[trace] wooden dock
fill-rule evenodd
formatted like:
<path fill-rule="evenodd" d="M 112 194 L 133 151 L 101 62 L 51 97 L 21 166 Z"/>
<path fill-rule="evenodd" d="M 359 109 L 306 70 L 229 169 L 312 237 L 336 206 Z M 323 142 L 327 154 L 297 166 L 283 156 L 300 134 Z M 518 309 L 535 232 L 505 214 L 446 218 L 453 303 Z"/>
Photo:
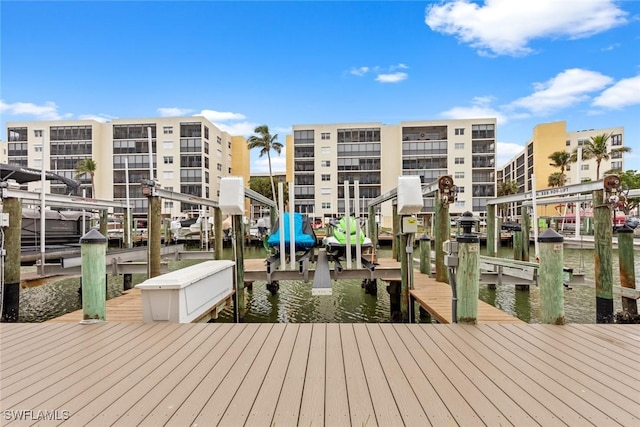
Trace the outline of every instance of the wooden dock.
<path fill-rule="evenodd" d="M 0 405 L 3 425 L 57 425 L 65 421 L 70 425 L 120 426 L 196 425 L 219 426 L 510 426 L 640 426 L 640 331 L 636 325 L 554 325 L 311 324 L 141 324 L 109 322 L 95 325 L 65 324 L 0 324 Z M 42 421 L 39 417 L 50 416 L 55 421 Z"/>

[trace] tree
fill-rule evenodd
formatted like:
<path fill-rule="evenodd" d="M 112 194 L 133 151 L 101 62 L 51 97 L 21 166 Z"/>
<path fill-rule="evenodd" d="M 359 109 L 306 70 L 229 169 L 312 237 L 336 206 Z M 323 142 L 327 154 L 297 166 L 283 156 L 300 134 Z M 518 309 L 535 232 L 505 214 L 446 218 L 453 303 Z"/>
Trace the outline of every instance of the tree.
<path fill-rule="evenodd" d="M 612 134 L 602 134 L 593 136 L 588 140 L 583 143 L 582 150 L 582 159 L 585 160 L 595 158 L 597 167 L 596 172 L 596 179 L 600 179 L 599 171 L 602 160 L 609 160 L 614 153 L 626 153 L 632 150 L 628 147 L 619 147 L 609 150 L 608 145 L 608 141 Z M 573 153 L 573 158 L 577 160 L 577 147 Z"/>
<path fill-rule="evenodd" d="M 260 125 L 254 129 L 254 133 L 259 134 L 248 137 L 248 149 L 260 148 L 259 158 L 260 158 L 266 155 L 268 160 L 269 172 L 273 200 L 277 202 L 276 197 L 275 182 L 274 184 L 270 151 L 273 150 L 279 155 L 284 145 L 277 141 L 278 135 L 271 135 L 267 125 Z"/>
<path fill-rule="evenodd" d="M 249 183 L 250 189 L 264 196 L 273 200 L 276 200 L 272 192 L 272 188 L 270 185 L 270 180 L 265 177 L 252 177 Z M 283 191 L 284 195 L 284 204 L 287 204 L 288 200 L 288 186 L 284 185 Z"/>
<path fill-rule="evenodd" d="M 497 197 L 510 195 L 518 193 L 519 185 L 516 181 L 510 180 L 498 183 L 497 188 Z M 502 216 L 504 216 L 504 212 L 507 208 L 508 204 L 504 203 L 498 205 L 498 207 L 502 212 Z"/>
<path fill-rule="evenodd" d="M 559 172 L 555 172 L 548 176 L 548 183 L 549 187 L 560 187 L 565 185 L 565 178 L 563 173 Z"/>
<path fill-rule="evenodd" d="M 565 171 L 567 168 L 574 160 L 573 156 L 565 150 L 561 151 L 557 151 L 553 153 L 548 157 L 553 162 L 549 165 L 555 167 L 560 168 L 560 172 L 562 184 L 557 186 L 563 186 L 566 182 L 566 178 Z"/>
<path fill-rule="evenodd" d="M 97 168 L 97 163 L 93 159 L 89 158 L 85 158 L 77 163 L 75 171 L 76 171 L 76 179 L 78 179 L 85 175 L 89 175 L 91 182 L 91 194 L 92 198 L 96 198 L 95 185 L 95 175 Z"/>

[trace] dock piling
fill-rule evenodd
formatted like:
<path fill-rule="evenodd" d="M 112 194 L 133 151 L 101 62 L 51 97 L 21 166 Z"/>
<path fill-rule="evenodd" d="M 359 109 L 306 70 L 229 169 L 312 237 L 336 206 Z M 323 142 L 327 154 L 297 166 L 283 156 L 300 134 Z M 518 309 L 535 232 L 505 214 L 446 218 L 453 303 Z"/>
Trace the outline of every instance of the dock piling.
<path fill-rule="evenodd" d="M 4 280 L 2 292 L 2 311 L 1 322 L 10 323 L 18 322 L 19 312 L 20 288 L 20 271 L 22 212 L 22 204 L 20 198 L 7 198 L 2 200 L 3 212 L 9 214 L 9 224 L 4 230 L 4 238 L 6 242 L 11 244 L 5 244 L 6 254 L 4 261 Z"/>
<path fill-rule="evenodd" d="M 80 239 L 81 249 L 81 275 L 83 318 L 82 323 L 92 323 L 106 320 L 106 265 L 105 260 L 106 256 L 107 238 L 100 233 L 97 229 L 91 229 Z"/>
<path fill-rule="evenodd" d="M 458 301 L 457 306 L 457 319 L 458 323 L 467 324 L 477 324 L 478 303 L 479 295 L 479 266 L 478 262 L 480 241 L 479 236 L 472 234 L 471 230 L 473 226 L 474 220 L 471 212 L 464 212 L 460 224 L 463 230 L 463 234 L 457 237 L 459 262 L 457 268 L 456 281 L 457 297 Z"/>
<path fill-rule="evenodd" d="M 564 238 L 550 227 L 538 237 L 540 252 L 539 281 L 541 301 L 541 317 L 542 323 L 549 324 L 561 325 L 565 324 L 564 305 L 563 267 L 564 263 L 563 256 L 563 244 Z"/>
<path fill-rule="evenodd" d="M 613 286 L 612 263 L 612 227 L 611 210 L 610 205 L 604 202 L 604 190 L 597 190 L 593 192 L 594 214 L 594 255 L 595 275 L 596 297 L 596 323 L 613 323 Z"/>
<path fill-rule="evenodd" d="M 421 236 L 419 241 L 420 253 L 420 272 L 429 276 L 431 275 L 431 241 L 430 237 L 426 235 Z"/>
<path fill-rule="evenodd" d="M 619 268 L 621 284 L 621 287 L 635 289 L 636 280 L 633 242 L 634 238 L 634 231 L 629 227 L 625 226 L 617 229 L 618 243 Z M 632 315 L 638 315 L 637 299 L 622 296 L 622 310 Z"/>

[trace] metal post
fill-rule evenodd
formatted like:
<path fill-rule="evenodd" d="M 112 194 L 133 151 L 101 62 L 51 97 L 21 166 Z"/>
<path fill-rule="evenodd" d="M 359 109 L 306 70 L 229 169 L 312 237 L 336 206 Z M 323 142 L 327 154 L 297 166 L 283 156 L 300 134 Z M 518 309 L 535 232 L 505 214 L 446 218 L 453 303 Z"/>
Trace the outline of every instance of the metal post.
<path fill-rule="evenodd" d="M 282 182 L 278 182 L 278 199 L 279 221 L 279 233 L 280 239 L 279 243 L 280 247 L 280 270 L 286 270 L 286 257 L 285 240 L 284 217 L 284 191 Z"/>
<path fill-rule="evenodd" d="M 18 322 L 19 316 L 20 284 L 20 271 L 22 212 L 22 205 L 19 198 L 7 198 L 2 201 L 2 211 L 9 215 L 9 223 L 8 227 L 4 228 L 4 248 L 6 248 L 6 256 L 4 260 L 4 282 L 0 285 L 3 286 L 2 293 L 1 318 L 1 322 L 12 323 Z"/>
<path fill-rule="evenodd" d="M 529 212 L 527 207 L 523 206 L 522 205 L 521 210 L 522 215 L 523 247 L 522 256 L 524 261 L 530 261 L 530 230 L 531 224 Z"/>
<path fill-rule="evenodd" d="M 289 242 L 290 249 L 289 247 L 290 266 L 291 270 L 296 270 L 295 244 L 295 232 L 294 209 L 294 182 L 289 182 Z M 280 233 L 284 233 L 283 229 Z"/>
<path fill-rule="evenodd" d="M 541 303 L 541 319 L 542 323 L 549 324 L 561 325 L 565 324 L 564 308 L 563 261 L 563 244 L 564 238 L 550 227 L 537 238 L 540 246 L 539 282 Z"/>
<path fill-rule="evenodd" d="M 345 180 L 343 184 L 344 188 L 345 217 L 347 220 L 345 224 L 346 228 L 345 232 L 346 236 L 346 244 L 345 253 L 347 269 L 352 269 L 351 248 L 351 233 L 350 208 L 351 200 L 349 188 L 349 181 Z"/>
<path fill-rule="evenodd" d="M 398 239 L 399 228 L 398 219 L 399 217 L 397 213 L 397 204 L 393 203 L 392 206 L 392 260 L 399 260 L 398 252 L 399 248 Z"/>
<path fill-rule="evenodd" d="M 431 275 L 431 240 L 429 236 L 423 235 L 420 239 L 420 272 L 429 276 Z"/>
<path fill-rule="evenodd" d="M 596 297 L 596 323 L 613 323 L 613 295 L 612 256 L 612 227 L 611 210 L 608 204 L 604 204 L 603 197 L 604 193 L 603 190 L 597 190 L 593 192 L 594 216 L 594 254 Z"/>
<path fill-rule="evenodd" d="M 408 255 L 409 255 L 405 249 L 407 246 L 409 235 L 402 233 L 399 236 L 399 240 L 401 249 L 400 254 L 401 273 L 400 294 L 400 304 L 401 322 L 409 322 L 409 270 Z"/>
<path fill-rule="evenodd" d="M 477 319 L 479 292 L 479 266 L 478 262 L 479 250 L 479 236 L 472 234 L 471 231 L 474 221 L 471 212 L 464 212 L 460 223 L 463 229 L 463 234 L 457 237 L 459 262 L 457 267 L 456 282 L 457 296 L 458 300 L 457 307 L 457 319 L 458 323 L 467 324 L 477 324 Z"/>
<path fill-rule="evenodd" d="M 635 289 L 636 281 L 634 258 L 634 252 L 633 243 L 634 237 L 633 229 L 625 226 L 617 230 L 618 244 L 619 267 L 620 275 L 621 287 L 626 288 Z M 637 299 L 622 296 L 622 310 L 632 315 L 638 315 Z"/>
<path fill-rule="evenodd" d="M 354 180 L 354 207 L 356 228 L 355 233 L 356 242 L 355 246 L 356 268 L 361 270 L 362 266 L 362 257 L 361 240 L 360 219 L 359 182 L 358 180 Z"/>
<path fill-rule="evenodd" d="M 83 319 L 81 323 L 93 323 L 106 320 L 106 256 L 107 238 L 95 229 L 91 229 L 80 239 L 81 249 L 81 262 Z"/>

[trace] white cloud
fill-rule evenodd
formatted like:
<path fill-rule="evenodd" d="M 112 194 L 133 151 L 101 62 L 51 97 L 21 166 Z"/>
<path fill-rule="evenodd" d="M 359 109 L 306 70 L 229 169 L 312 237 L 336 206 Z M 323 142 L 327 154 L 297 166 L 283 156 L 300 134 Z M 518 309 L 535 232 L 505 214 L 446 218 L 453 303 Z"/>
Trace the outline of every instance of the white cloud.
<path fill-rule="evenodd" d="M 162 107 L 157 109 L 158 113 L 163 117 L 176 117 L 185 116 L 190 114 L 195 110 L 175 107 Z"/>
<path fill-rule="evenodd" d="M 506 115 L 495 109 L 490 104 L 493 98 L 489 97 L 477 97 L 472 100 L 472 106 L 462 106 L 454 107 L 441 113 L 441 116 L 451 119 L 483 118 L 491 118 L 496 117 L 498 124 L 504 124 L 508 121 L 508 117 Z"/>
<path fill-rule="evenodd" d="M 243 136 L 247 137 L 253 134 L 255 128 L 260 124 L 246 121 L 241 122 L 231 123 L 213 122 L 219 129 L 228 133 L 233 136 Z"/>
<path fill-rule="evenodd" d="M 205 118 L 212 122 L 236 120 L 242 120 L 246 118 L 244 114 L 229 112 L 221 112 L 213 110 L 204 109 L 199 113 L 195 115 L 206 117 Z"/>
<path fill-rule="evenodd" d="M 520 98 L 512 102 L 509 106 L 511 108 L 523 108 L 535 114 L 545 114 L 571 106 L 589 99 L 590 93 L 601 90 L 613 82 L 612 78 L 597 72 L 577 68 L 565 70 L 549 80 L 541 83 L 534 83 L 535 92 L 528 96 Z"/>
<path fill-rule="evenodd" d="M 42 105 L 32 104 L 34 103 L 18 102 L 9 104 L 4 102 L 4 100 L 0 100 L 0 112 L 11 115 L 22 116 L 32 116 L 39 120 L 59 120 L 69 118 L 71 118 L 72 114 L 61 114 L 57 111 L 58 109 L 56 103 L 50 101 L 46 102 Z"/>
<path fill-rule="evenodd" d="M 528 45 L 532 40 L 542 38 L 564 38 L 575 39 L 587 37 L 626 23 L 626 12 L 619 8 L 614 0 L 589 0 L 569 1 L 547 0 L 486 0 L 481 4 L 467 0 L 453 0 L 432 5 L 426 8 L 425 22 L 432 30 L 457 37 L 461 42 L 466 43 L 484 53 L 490 52 L 496 55 L 526 55 L 533 51 Z"/>
<path fill-rule="evenodd" d="M 601 48 L 601 51 L 611 51 L 620 47 L 620 43 L 615 43 L 603 48 Z"/>
<path fill-rule="evenodd" d="M 79 114 L 78 119 L 83 120 L 94 120 L 103 123 L 105 123 L 115 118 L 117 118 L 116 117 L 105 114 L 101 114 L 95 115 L 87 114 L 89 115 L 80 115 Z"/>
<path fill-rule="evenodd" d="M 605 90 L 598 96 L 594 99 L 592 105 L 596 107 L 600 107 L 610 109 L 620 109 L 632 105 L 640 104 L 640 75 L 634 77 L 620 80 L 617 83 Z"/>
<path fill-rule="evenodd" d="M 378 74 L 378 76 L 374 79 L 377 81 L 383 83 L 397 83 L 401 81 L 405 80 L 408 78 L 408 74 L 403 72 L 395 72 L 397 73 L 385 74 Z"/>
<path fill-rule="evenodd" d="M 392 71 L 398 69 L 406 69 L 410 68 L 406 65 L 402 63 L 398 64 L 394 66 L 391 66 L 390 69 Z"/>
<path fill-rule="evenodd" d="M 361 66 L 363 67 L 352 68 L 350 71 L 350 74 L 358 76 L 363 76 L 369 71 L 369 67 L 365 66 Z"/>
<path fill-rule="evenodd" d="M 279 157 L 276 153 L 272 152 L 271 157 L 272 169 L 274 173 L 282 173 L 286 171 L 286 158 L 284 154 L 284 147 L 282 153 Z M 267 156 L 262 156 L 264 157 L 256 159 L 251 162 L 250 169 L 251 173 L 269 173 L 268 161 Z"/>
<path fill-rule="evenodd" d="M 524 146 L 515 143 L 501 142 L 497 142 L 496 153 L 496 166 L 501 167 L 505 165 L 509 160 L 513 159 L 516 155 L 520 154 L 524 147 Z"/>

